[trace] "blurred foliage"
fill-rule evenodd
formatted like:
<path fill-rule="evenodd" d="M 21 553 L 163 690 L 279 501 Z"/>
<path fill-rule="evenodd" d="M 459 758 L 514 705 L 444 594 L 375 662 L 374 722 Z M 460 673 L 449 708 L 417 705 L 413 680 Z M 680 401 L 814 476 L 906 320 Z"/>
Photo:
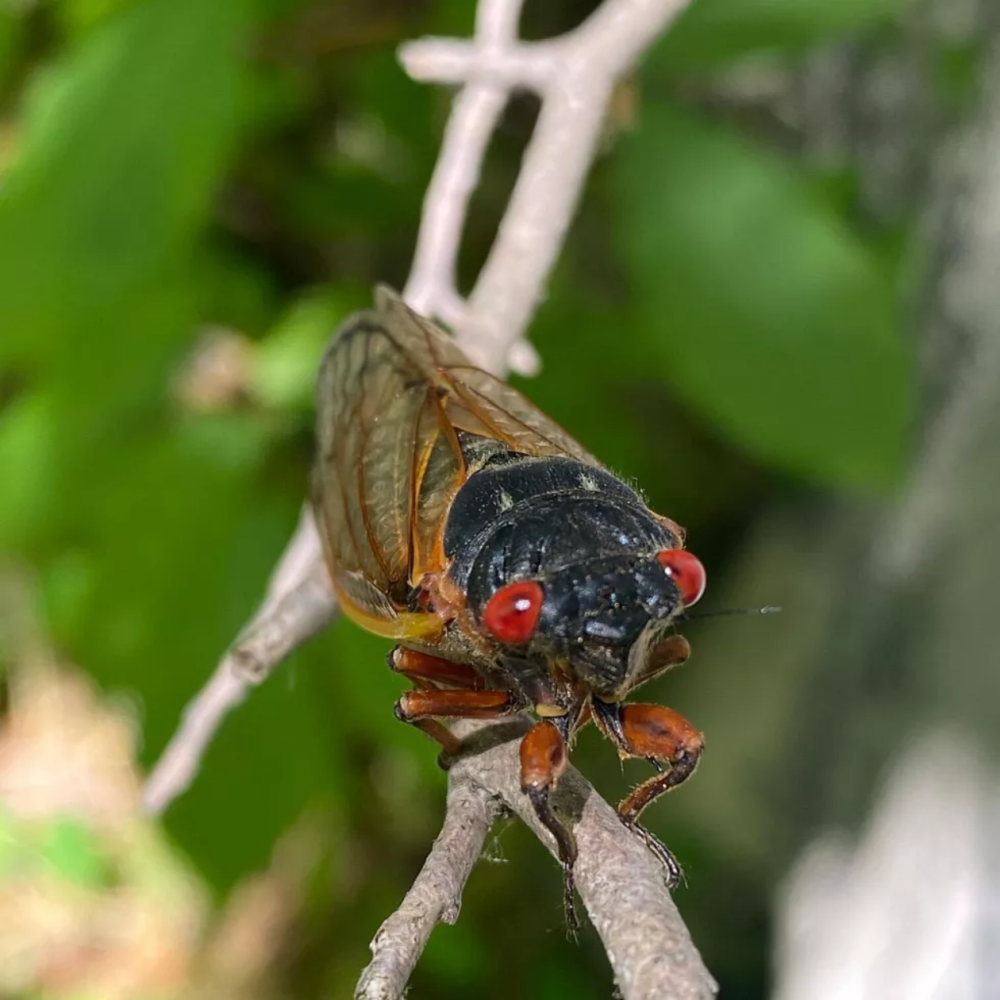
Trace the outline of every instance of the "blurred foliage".
<path fill-rule="evenodd" d="M 310 459 L 312 374 L 326 338 L 343 315 L 366 302 L 375 281 L 402 285 L 448 106 L 447 93 L 409 81 L 394 62 L 394 46 L 415 35 L 471 32 L 472 4 L 451 0 L 415 5 L 396 0 L 49 0 L 0 5 L 0 547 L 9 566 L 30 567 L 46 639 L 110 692 L 127 695 L 141 722 L 143 763 L 156 759 L 185 705 L 252 610 L 298 514 Z M 721 574 L 754 512 L 767 501 L 819 491 L 880 491 L 892 485 L 906 464 L 913 395 L 911 355 L 895 312 L 901 235 L 862 226 L 850 193 L 853 164 L 843 162 L 839 187 L 811 166 L 767 108 L 751 116 L 726 102 L 724 82 L 749 61 L 786 75 L 817 45 L 845 38 L 888 38 L 904 0 L 698 0 L 652 52 L 612 128 L 533 334 L 546 368 L 525 390 L 617 471 L 643 485 L 654 505 L 688 526 L 694 547 Z M 278 971 L 286 995 L 348 997 L 374 930 L 404 892 L 438 828 L 445 784 L 426 739 L 392 719 L 400 683 L 382 666 L 386 645 L 342 622 L 298 654 L 224 726 L 192 791 L 171 810 L 165 826 L 222 902 L 235 884 L 268 864 L 278 839 L 309 815 L 324 829 L 323 856 L 309 871 Z M 459 925 L 437 930 L 415 978 L 413 997 L 604 997 L 611 989 L 605 960 L 591 930 L 576 947 L 563 940 L 556 866 L 518 826 L 507 827 L 473 877 Z M 691 874 L 680 901 L 727 996 L 761 996 L 766 978 L 768 877 L 752 866 L 760 855 L 717 835 L 743 819 L 722 802 L 662 827 Z M 496 139 L 469 226 L 462 274 L 472 274 L 487 251 L 534 118 L 531 102 L 515 97 Z M 94 891 L 110 864 L 85 827 L 71 824 L 16 833 L 53 871 Z M 524 36 L 541 38 L 575 25 L 595 4 L 535 1 L 524 11 Z M 613 752 L 586 733 L 577 760 L 612 798 L 641 772 L 620 773 Z M 741 663 L 699 663 L 722 691 Z M 678 706 L 698 721 L 699 701 L 681 686 Z M 739 601 L 770 604 L 773 595 L 748 589 Z M 954 79 L 964 56 L 947 52 Z M 726 767 L 710 751 L 703 768 Z M 679 795 L 699 797 L 697 779 Z"/>
<path fill-rule="evenodd" d="M 809 195 L 801 181 L 776 159 L 710 124 L 658 108 L 649 110 L 634 141 L 623 145 L 617 214 L 624 257 L 634 276 L 636 320 L 647 329 L 662 323 L 662 336 L 635 340 L 645 362 L 670 380 L 676 393 L 718 423 L 736 443 L 803 473 L 847 484 L 890 484 L 900 472 L 903 440 L 910 410 L 908 353 L 894 323 L 892 286 L 886 270 L 827 204 Z"/>
<path fill-rule="evenodd" d="M 0 740 L 0 989 L 0 995 L 115 1000 L 130 998 L 276 998 L 282 994 L 272 974 L 316 854 L 317 839 L 307 817 L 279 843 L 267 873 L 247 877 L 221 912 L 211 919 L 207 894 L 189 865 L 139 809 L 140 778 L 134 763 L 135 722 L 122 704 L 102 703 L 75 670 L 53 662 L 50 652 L 37 646 L 21 650 L 9 713 Z"/>
<path fill-rule="evenodd" d="M 809 4 L 796 0 L 704 0 L 689 6 L 676 27 L 661 43 L 662 62 L 670 72 L 688 72 L 706 66 L 719 66 L 755 51 L 779 52 L 794 55 L 845 32 L 876 28 L 911 4 L 914 0 L 844 0 L 840 3 L 821 2 Z"/>

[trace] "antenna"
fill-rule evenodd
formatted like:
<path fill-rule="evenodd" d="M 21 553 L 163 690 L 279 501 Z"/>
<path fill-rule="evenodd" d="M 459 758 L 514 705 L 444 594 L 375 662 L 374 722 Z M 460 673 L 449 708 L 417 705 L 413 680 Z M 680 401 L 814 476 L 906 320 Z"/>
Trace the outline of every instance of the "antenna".
<path fill-rule="evenodd" d="M 680 620 L 697 620 L 716 617 L 759 616 L 780 613 L 783 608 L 776 606 L 765 606 L 760 608 L 742 609 L 728 609 L 704 611 L 678 616 Z"/>

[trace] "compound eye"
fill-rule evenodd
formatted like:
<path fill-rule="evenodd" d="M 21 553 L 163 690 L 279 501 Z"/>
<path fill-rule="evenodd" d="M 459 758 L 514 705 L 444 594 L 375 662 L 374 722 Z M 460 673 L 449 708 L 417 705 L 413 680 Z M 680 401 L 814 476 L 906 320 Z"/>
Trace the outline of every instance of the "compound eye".
<path fill-rule="evenodd" d="M 544 594 L 541 585 L 533 581 L 522 581 L 509 584 L 499 589 L 488 601 L 484 610 L 483 621 L 489 632 L 500 642 L 513 645 L 526 643 L 534 631 L 544 599 Z"/>
<path fill-rule="evenodd" d="M 703 595 L 706 585 L 706 575 L 704 567 L 698 558 L 688 551 L 681 549 L 667 549 L 658 553 L 657 558 L 679 590 L 682 601 L 686 608 L 696 603 Z"/>

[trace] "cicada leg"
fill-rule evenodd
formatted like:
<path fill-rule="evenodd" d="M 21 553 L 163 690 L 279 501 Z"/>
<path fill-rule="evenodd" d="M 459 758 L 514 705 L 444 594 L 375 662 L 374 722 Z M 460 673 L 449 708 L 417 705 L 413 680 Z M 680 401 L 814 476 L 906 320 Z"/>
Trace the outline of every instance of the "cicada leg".
<path fill-rule="evenodd" d="M 640 813 L 656 798 L 685 781 L 695 769 L 703 749 L 703 737 L 684 717 L 669 708 L 647 704 L 622 705 L 603 702 L 595 698 L 592 702 L 592 713 L 599 727 L 616 745 L 622 757 L 641 757 L 646 759 L 660 772 L 638 786 L 618 805 L 618 813 L 624 824 L 638 834 L 663 864 L 668 876 L 668 886 L 673 887 L 682 879 L 682 869 L 671 851 L 639 823 Z"/>
<path fill-rule="evenodd" d="M 483 678 L 470 666 L 453 662 L 402 646 L 397 646 L 388 654 L 387 661 L 389 668 L 410 680 L 419 691 L 436 690 L 441 686 L 466 690 L 481 690 L 484 686 Z M 445 726 L 432 717 L 403 718 L 443 746 L 446 757 L 456 755 L 461 750 L 461 741 Z M 398 704 L 396 710 L 397 717 L 402 718 Z M 447 766 L 444 758 L 438 761 L 443 767 Z"/>
<path fill-rule="evenodd" d="M 453 688 L 473 690 L 482 690 L 486 687 L 483 677 L 471 666 L 451 661 L 402 646 L 397 646 L 388 654 L 387 661 L 390 669 L 408 678 L 418 688 L 425 689 L 445 686 Z"/>
<path fill-rule="evenodd" d="M 579 927 L 574 898 L 573 867 L 577 856 L 577 847 L 574 835 L 555 815 L 550 799 L 559 777 L 565 769 L 568 755 L 565 735 L 552 721 L 544 720 L 534 725 L 523 738 L 520 747 L 520 774 L 522 791 L 528 797 L 541 824 L 553 835 L 564 874 L 564 911 L 569 933 L 575 937 Z"/>
<path fill-rule="evenodd" d="M 516 698 L 508 692 L 495 690 L 483 691 L 453 690 L 417 690 L 404 693 L 395 706 L 395 715 L 400 720 L 414 725 L 441 744 L 447 755 L 457 755 L 461 749 L 461 741 L 449 730 L 438 722 L 435 717 L 486 719 L 498 718 L 510 714 L 520 708 Z"/>

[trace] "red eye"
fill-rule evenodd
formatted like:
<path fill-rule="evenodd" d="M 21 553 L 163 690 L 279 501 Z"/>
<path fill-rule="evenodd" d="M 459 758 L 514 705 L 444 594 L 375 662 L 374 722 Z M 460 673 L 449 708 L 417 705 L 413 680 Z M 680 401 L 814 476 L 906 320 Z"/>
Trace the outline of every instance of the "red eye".
<path fill-rule="evenodd" d="M 696 603 L 703 595 L 706 585 L 706 574 L 703 566 L 699 559 L 691 553 L 682 549 L 667 549 L 658 553 L 657 558 L 679 590 L 683 604 L 688 607 Z"/>
<path fill-rule="evenodd" d="M 498 590 L 487 602 L 483 617 L 484 625 L 496 639 L 505 644 L 523 644 L 529 640 L 534 630 L 544 598 L 542 587 L 535 581 L 523 581 L 509 584 Z"/>

